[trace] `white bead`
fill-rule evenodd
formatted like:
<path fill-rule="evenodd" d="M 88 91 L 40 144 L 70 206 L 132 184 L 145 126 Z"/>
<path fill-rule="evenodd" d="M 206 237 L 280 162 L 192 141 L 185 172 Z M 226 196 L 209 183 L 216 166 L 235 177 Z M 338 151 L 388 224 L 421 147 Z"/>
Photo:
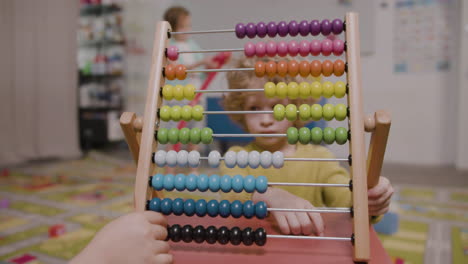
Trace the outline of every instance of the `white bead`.
<path fill-rule="evenodd" d="M 154 158 L 154 163 L 156 164 L 160 167 L 162 167 L 166 165 L 166 155 L 167 155 L 166 151 L 162 150 L 159 150 L 155 153 Z"/>
<path fill-rule="evenodd" d="M 200 153 L 197 151 L 190 151 L 190 153 L 188 155 L 188 160 L 189 166 L 193 168 L 198 167 L 198 166 L 200 162 Z"/>
<path fill-rule="evenodd" d="M 267 168 L 271 166 L 272 164 L 272 153 L 268 151 L 263 151 L 260 155 L 260 163 L 263 168 Z"/>
<path fill-rule="evenodd" d="M 187 166 L 188 158 L 188 152 L 185 150 L 180 150 L 177 154 L 177 165 L 181 167 L 185 167 Z"/>
<path fill-rule="evenodd" d="M 217 151 L 211 151 L 208 156 L 208 162 L 209 166 L 213 168 L 217 168 L 219 166 L 220 162 L 221 154 Z"/>
<path fill-rule="evenodd" d="M 260 153 L 257 151 L 251 151 L 249 154 L 248 158 L 249 160 L 249 166 L 252 168 L 257 168 L 259 166 L 260 162 Z"/>
<path fill-rule="evenodd" d="M 177 164 L 177 152 L 173 150 L 171 150 L 167 152 L 166 158 L 166 162 L 169 167 L 175 167 Z"/>
<path fill-rule="evenodd" d="M 242 150 L 242 151 L 237 152 L 237 164 L 240 168 L 244 168 L 247 167 L 248 163 L 248 157 L 249 155 L 247 151 Z"/>
<path fill-rule="evenodd" d="M 284 155 L 281 151 L 277 151 L 273 153 L 272 160 L 273 166 L 276 168 L 282 168 L 284 164 Z"/>
<path fill-rule="evenodd" d="M 236 152 L 232 151 L 227 151 L 225 155 L 224 160 L 226 167 L 230 168 L 234 168 L 236 164 L 236 156 L 237 158 Z"/>

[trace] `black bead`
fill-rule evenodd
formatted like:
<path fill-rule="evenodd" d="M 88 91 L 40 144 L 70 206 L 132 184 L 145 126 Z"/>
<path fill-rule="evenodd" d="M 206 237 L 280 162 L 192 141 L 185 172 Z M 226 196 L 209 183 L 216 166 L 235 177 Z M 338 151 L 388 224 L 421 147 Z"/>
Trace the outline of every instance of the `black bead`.
<path fill-rule="evenodd" d="M 254 240 L 254 233 L 252 229 L 253 228 L 247 227 L 249 228 L 245 228 L 242 232 L 242 242 L 245 243 L 243 244 L 248 246 L 253 244 Z"/>
<path fill-rule="evenodd" d="M 261 246 L 265 245 L 267 237 L 266 236 L 266 232 L 264 228 L 259 228 L 254 232 L 255 244 L 258 244 L 256 245 Z"/>
<path fill-rule="evenodd" d="M 205 240 L 205 230 L 203 226 L 199 225 L 195 227 L 193 231 L 193 240 L 197 243 L 203 243 Z"/>
<path fill-rule="evenodd" d="M 212 226 L 209 226 L 206 230 L 205 236 L 207 237 L 205 238 L 207 243 L 212 244 L 216 243 L 217 239 L 217 231 L 216 227 Z"/>
<path fill-rule="evenodd" d="M 223 226 L 218 229 L 218 242 L 223 245 L 229 243 L 230 233 L 229 229 L 227 227 Z"/>
<path fill-rule="evenodd" d="M 182 236 L 182 240 L 187 243 L 191 242 L 193 238 L 193 227 L 189 225 L 185 225 L 182 229 L 181 236 Z"/>
<path fill-rule="evenodd" d="M 181 239 L 181 233 L 182 229 L 180 225 L 176 224 L 170 227 L 168 231 L 169 234 L 168 235 L 171 241 L 172 240 L 174 242 L 179 242 Z"/>
<path fill-rule="evenodd" d="M 242 230 L 238 227 L 233 227 L 230 231 L 230 240 L 231 244 L 235 245 L 239 245 L 242 241 Z"/>

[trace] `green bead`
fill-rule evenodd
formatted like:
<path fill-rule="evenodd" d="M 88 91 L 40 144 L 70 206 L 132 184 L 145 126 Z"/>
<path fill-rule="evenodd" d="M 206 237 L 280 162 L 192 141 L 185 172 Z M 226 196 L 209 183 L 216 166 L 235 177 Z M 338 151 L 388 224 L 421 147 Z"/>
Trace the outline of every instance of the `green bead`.
<path fill-rule="evenodd" d="M 173 95 L 176 100 L 180 101 L 184 99 L 184 86 L 180 85 L 175 85 L 173 89 Z"/>
<path fill-rule="evenodd" d="M 302 104 L 299 108 L 299 114 L 300 118 L 302 121 L 306 121 L 310 119 L 311 112 L 310 107 L 310 106 L 306 104 Z"/>
<path fill-rule="evenodd" d="M 204 109 L 201 105 L 197 105 L 192 108 L 192 118 L 197 121 L 202 121 L 203 119 L 203 115 Z"/>
<path fill-rule="evenodd" d="M 305 99 L 310 97 L 311 88 L 309 83 L 305 82 L 301 82 L 299 85 L 299 94 L 300 98 Z"/>
<path fill-rule="evenodd" d="M 185 127 L 186 128 L 182 128 L 179 132 L 179 141 L 183 144 L 188 144 L 190 141 L 190 129 Z"/>
<path fill-rule="evenodd" d="M 283 99 L 287 97 L 288 93 L 288 86 L 287 84 L 283 82 L 279 82 L 276 86 L 276 96 L 279 98 Z"/>
<path fill-rule="evenodd" d="M 159 115 L 161 120 L 166 122 L 171 120 L 171 107 L 167 106 L 164 106 L 160 108 Z"/>
<path fill-rule="evenodd" d="M 327 144 L 333 144 L 335 140 L 335 131 L 334 129 L 330 127 L 326 127 L 325 129 L 324 127 L 323 134 L 324 142 Z"/>
<path fill-rule="evenodd" d="M 318 127 L 315 127 L 311 129 L 311 140 L 313 144 L 321 144 L 323 138 L 323 134 L 322 129 Z"/>
<path fill-rule="evenodd" d="M 317 121 L 318 121 L 322 118 L 323 110 L 321 105 L 319 104 L 313 104 L 310 109 L 311 111 L 311 116 L 312 120 Z"/>
<path fill-rule="evenodd" d="M 272 82 L 267 82 L 266 84 L 265 82 L 264 88 L 265 96 L 268 98 L 274 98 L 276 94 L 276 85 Z"/>
<path fill-rule="evenodd" d="M 323 118 L 327 121 L 328 121 L 332 120 L 335 115 L 334 110 L 334 106 L 331 104 L 325 104 L 323 107 Z"/>
<path fill-rule="evenodd" d="M 288 104 L 285 109 L 286 119 L 290 121 L 295 121 L 297 118 L 297 106 L 293 104 Z"/>
<path fill-rule="evenodd" d="M 311 93 L 310 91 L 312 97 L 317 99 L 321 97 L 322 93 L 322 86 L 320 82 L 316 81 L 315 81 L 310 84 L 311 89 Z"/>
<path fill-rule="evenodd" d="M 346 93 L 346 85 L 345 83 L 341 81 L 337 81 L 334 85 L 334 91 L 335 97 L 340 98 L 344 97 L 344 96 Z"/>
<path fill-rule="evenodd" d="M 299 85 L 295 82 L 290 82 L 288 85 L 288 98 L 293 99 L 295 99 L 299 97 Z"/>
<path fill-rule="evenodd" d="M 167 100 L 172 100 L 173 98 L 173 86 L 171 85 L 167 84 L 163 86 L 162 93 L 164 99 Z"/>
<path fill-rule="evenodd" d="M 178 143 L 179 139 L 179 130 L 176 128 L 173 128 L 169 129 L 168 135 L 168 139 L 169 143 L 174 144 Z"/>
<path fill-rule="evenodd" d="M 201 129 L 199 128 L 192 128 L 190 132 L 190 142 L 193 144 L 199 144 L 201 140 Z"/>
<path fill-rule="evenodd" d="M 162 144 L 166 144 L 168 141 L 168 129 L 166 128 L 160 128 L 157 132 L 157 138 L 158 142 Z"/>
<path fill-rule="evenodd" d="M 335 131 L 336 142 L 340 145 L 342 145 L 346 143 L 348 138 L 348 132 L 346 128 L 342 127 L 337 127 Z"/>
<path fill-rule="evenodd" d="M 201 140 L 203 144 L 210 144 L 213 140 L 212 133 L 213 135 L 213 130 L 211 128 L 205 127 L 207 128 L 202 128 L 201 133 Z"/>
<path fill-rule="evenodd" d="M 338 121 L 344 121 L 347 116 L 347 107 L 343 104 L 338 104 L 336 105 L 335 106 L 335 110 L 334 108 L 335 114 L 335 119 Z"/>
<path fill-rule="evenodd" d="M 180 106 L 176 105 L 171 108 L 171 120 L 175 121 L 179 121 L 181 119 L 181 115 L 182 109 Z"/>
<path fill-rule="evenodd" d="M 192 119 L 192 107 L 188 105 L 184 105 L 186 106 L 183 106 L 181 112 L 181 116 L 182 120 L 189 121 L 193 120 Z"/>
<path fill-rule="evenodd" d="M 299 129 L 299 142 L 302 144 L 309 144 L 311 139 L 311 133 L 310 129 L 306 127 L 303 127 Z"/>
<path fill-rule="evenodd" d="M 334 94 L 334 86 L 332 82 L 328 81 L 327 81 L 322 84 L 322 93 L 324 97 L 329 98 L 333 96 Z"/>
<path fill-rule="evenodd" d="M 289 144 L 296 144 L 298 140 L 299 136 L 298 133 L 298 129 L 295 127 L 289 127 L 287 130 L 287 139 Z"/>
<path fill-rule="evenodd" d="M 284 105 L 278 104 L 274 106 L 273 110 L 274 114 L 274 118 L 275 120 L 280 121 L 284 120 L 285 114 L 285 109 Z"/>

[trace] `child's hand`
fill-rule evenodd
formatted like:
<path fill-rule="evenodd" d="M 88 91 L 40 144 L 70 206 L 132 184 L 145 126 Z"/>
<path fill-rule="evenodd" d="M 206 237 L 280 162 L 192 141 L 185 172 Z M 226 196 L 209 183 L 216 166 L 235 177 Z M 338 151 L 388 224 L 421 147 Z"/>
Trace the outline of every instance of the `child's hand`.
<path fill-rule="evenodd" d="M 70 262 L 71 264 L 92 263 L 152 263 L 156 264 L 165 263 L 172 263 L 172 255 L 168 254 L 169 250 L 169 244 L 164 241 L 167 236 L 167 228 L 166 230 L 167 221 L 162 214 L 149 211 L 131 213 L 121 217 L 111 222 L 101 229 L 83 251 Z"/>
<path fill-rule="evenodd" d="M 372 216 L 378 216 L 386 213 L 389 209 L 391 198 L 394 192 L 394 190 L 390 183 L 388 179 L 384 177 L 380 177 L 378 184 L 374 187 L 368 190 L 368 198 L 369 214 Z"/>
<path fill-rule="evenodd" d="M 313 231 L 316 235 L 323 236 L 324 226 L 322 217 L 317 213 L 289 212 L 282 212 L 274 211 L 276 212 L 271 212 L 277 222 L 282 233 L 287 234 L 293 234 L 300 235 L 298 234 L 310 235 Z M 311 203 L 284 190 L 270 187 L 264 194 L 255 193 L 253 197 L 254 202 L 262 201 L 266 202 L 267 206 L 271 208 L 307 209 L 313 209 L 315 208 Z"/>

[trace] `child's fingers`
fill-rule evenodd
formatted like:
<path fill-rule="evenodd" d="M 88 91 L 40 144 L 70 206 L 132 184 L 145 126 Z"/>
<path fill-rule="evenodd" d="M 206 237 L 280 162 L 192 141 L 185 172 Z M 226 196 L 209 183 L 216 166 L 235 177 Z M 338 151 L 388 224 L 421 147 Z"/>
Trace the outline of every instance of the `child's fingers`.
<path fill-rule="evenodd" d="M 310 218 L 316 234 L 318 236 L 323 236 L 324 228 L 324 223 L 322 218 L 320 214 L 316 213 L 308 213 L 308 215 Z"/>
<path fill-rule="evenodd" d="M 275 213 L 274 215 L 275 217 L 281 232 L 284 234 L 290 234 L 290 231 L 288 223 L 284 214 L 280 213 Z"/>
<path fill-rule="evenodd" d="M 313 225 L 307 213 L 296 213 L 296 215 L 298 219 L 301 226 L 302 232 L 302 234 L 306 235 L 310 235 L 312 233 Z"/>
<path fill-rule="evenodd" d="M 167 233 L 167 228 L 164 227 L 160 225 L 155 225 L 151 227 L 154 239 L 159 240 L 164 240 L 166 239 L 168 234 Z"/>
<path fill-rule="evenodd" d="M 295 213 L 286 213 L 286 218 L 289 225 L 290 231 L 291 229 L 292 234 L 298 235 L 301 234 L 301 225 L 300 225 L 296 215 Z"/>
<path fill-rule="evenodd" d="M 160 264 L 169 264 L 173 262 L 173 256 L 170 254 L 159 254 L 154 258 L 155 262 L 153 263 Z"/>
<path fill-rule="evenodd" d="M 375 206 L 370 206 L 369 209 L 369 213 L 371 216 L 378 215 L 379 215 L 378 212 L 386 208 L 389 209 L 390 202 L 390 198 L 388 201 L 381 205 Z"/>
<path fill-rule="evenodd" d="M 152 211 L 144 211 L 143 213 L 146 218 L 151 224 L 167 226 L 167 219 L 160 213 Z"/>
<path fill-rule="evenodd" d="M 385 207 L 381 208 L 377 210 L 373 211 L 369 211 L 369 214 L 372 216 L 379 216 L 384 214 L 388 212 L 389 211 L 389 207 Z"/>
<path fill-rule="evenodd" d="M 169 243 L 164 241 L 159 240 L 155 240 L 153 244 L 154 248 L 154 253 L 157 254 L 164 254 L 169 252 L 170 248 Z"/>
<path fill-rule="evenodd" d="M 379 196 L 375 197 L 369 197 L 369 201 L 368 202 L 369 206 L 373 206 L 382 204 L 386 202 L 388 200 L 390 200 L 393 194 L 393 188 L 388 188 L 384 193 Z"/>
<path fill-rule="evenodd" d="M 380 177 L 377 185 L 371 189 L 368 190 L 368 198 L 370 199 L 379 197 L 381 194 L 385 193 L 388 189 L 392 189 L 392 188 L 388 179 L 384 177 Z"/>

